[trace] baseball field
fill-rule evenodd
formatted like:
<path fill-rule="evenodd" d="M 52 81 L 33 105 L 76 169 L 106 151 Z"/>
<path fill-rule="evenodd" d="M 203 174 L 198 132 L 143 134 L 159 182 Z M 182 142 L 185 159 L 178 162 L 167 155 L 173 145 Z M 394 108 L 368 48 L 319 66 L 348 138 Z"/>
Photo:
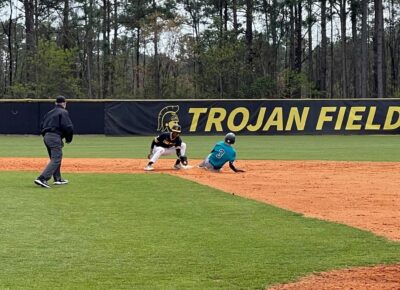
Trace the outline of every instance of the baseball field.
<path fill-rule="evenodd" d="M 75 136 L 73 143 L 64 147 L 63 173 L 69 184 L 48 189 L 37 187 L 33 182 L 47 162 L 46 151 L 39 136 L 0 136 L 0 159 L 1 203 L 0 211 L 1 253 L 0 289 L 400 289 L 400 137 L 394 136 L 237 136 L 235 147 L 238 153 L 237 167 L 245 169 L 246 173 L 236 174 L 226 168 L 220 173 L 211 173 L 195 166 L 223 136 L 203 137 L 183 136 L 192 170 L 173 170 L 173 157 L 160 159 L 153 172 L 143 172 L 152 137 Z"/>

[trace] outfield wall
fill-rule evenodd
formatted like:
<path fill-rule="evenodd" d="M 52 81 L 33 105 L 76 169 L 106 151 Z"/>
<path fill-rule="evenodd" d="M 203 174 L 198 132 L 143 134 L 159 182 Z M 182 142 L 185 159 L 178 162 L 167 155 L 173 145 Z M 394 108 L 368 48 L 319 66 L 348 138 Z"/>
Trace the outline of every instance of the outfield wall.
<path fill-rule="evenodd" d="M 18 101 L 12 101 L 0 100 L 0 134 L 39 134 L 40 130 L 40 122 L 45 113 L 52 109 L 54 106 L 54 101 L 36 101 L 32 100 Z M 74 124 L 75 130 L 77 134 L 104 134 L 104 103 L 100 102 L 88 102 L 90 101 L 76 102 L 72 101 L 68 103 L 67 108 L 70 113 L 70 116 Z"/>
<path fill-rule="evenodd" d="M 222 134 L 229 131 L 247 135 L 333 134 L 400 134 L 400 99 L 353 99 L 351 100 L 131 100 L 104 100 L 100 101 L 92 100 L 69 100 L 67 108 L 69 112 L 77 134 L 101 134 L 121 136 L 126 135 L 153 135 L 159 132 L 168 131 L 173 124 L 178 123 L 182 126 L 183 133 L 187 135 L 203 135 Z M 20 101 L 0 100 L 0 134 L 39 134 L 40 121 L 44 114 L 54 106 L 53 100 L 26 100 Z"/>

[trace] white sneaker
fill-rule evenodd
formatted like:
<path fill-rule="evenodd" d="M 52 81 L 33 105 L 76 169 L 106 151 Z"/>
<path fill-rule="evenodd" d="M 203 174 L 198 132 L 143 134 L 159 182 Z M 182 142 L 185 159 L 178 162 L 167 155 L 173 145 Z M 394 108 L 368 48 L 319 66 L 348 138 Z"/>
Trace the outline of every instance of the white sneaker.
<path fill-rule="evenodd" d="M 154 170 L 153 166 L 152 165 L 148 165 L 143 169 L 146 171 L 150 171 Z"/>
<path fill-rule="evenodd" d="M 47 184 L 49 183 L 45 180 L 41 179 L 37 178 L 39 179 L 34 180 L 34 183 L 44 188 L 52 188 Z"/>
<path fill-rule="evenodd" d="M 59 181 L 54 181 L 54 183 L 52 184 L 57 185 L 64 185 L 69 183 L 69 181 L 67 180 L 57 180 Z"/>

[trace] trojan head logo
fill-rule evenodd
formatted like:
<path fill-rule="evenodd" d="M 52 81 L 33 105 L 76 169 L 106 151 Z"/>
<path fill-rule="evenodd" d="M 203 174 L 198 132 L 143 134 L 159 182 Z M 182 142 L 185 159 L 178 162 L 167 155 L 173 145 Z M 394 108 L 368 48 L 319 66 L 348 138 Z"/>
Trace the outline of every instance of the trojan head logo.
<path fill-rule="evenodd" d="M 169 106 L 165 107 L 159 112 L 158 117 L 158 126 L 157 131 L 164 132 L 170 132 L 173 125 L 178 124 L 179 122 L 179 118 L 177 114 L 179 110 L 179 106 L 177 105 L 175 106 Z"/>

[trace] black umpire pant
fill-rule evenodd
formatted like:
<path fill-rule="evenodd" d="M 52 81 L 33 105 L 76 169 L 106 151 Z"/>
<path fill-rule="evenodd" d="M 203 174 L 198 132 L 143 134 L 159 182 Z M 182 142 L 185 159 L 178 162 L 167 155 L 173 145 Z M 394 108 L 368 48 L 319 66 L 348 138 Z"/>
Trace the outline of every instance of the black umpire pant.
<path fill-rule="evenodd" d="M 61 180 L 61 168 L 62 158 L 63 154 L 62 149 L 64 145 L 61 136 L 56 133 L 49 132 L 44 135 L 44 143 L 47 149 L 50 160 L 49 162 L 39 177 L 47 181 L 53 176 L 55 181 Z"/>

